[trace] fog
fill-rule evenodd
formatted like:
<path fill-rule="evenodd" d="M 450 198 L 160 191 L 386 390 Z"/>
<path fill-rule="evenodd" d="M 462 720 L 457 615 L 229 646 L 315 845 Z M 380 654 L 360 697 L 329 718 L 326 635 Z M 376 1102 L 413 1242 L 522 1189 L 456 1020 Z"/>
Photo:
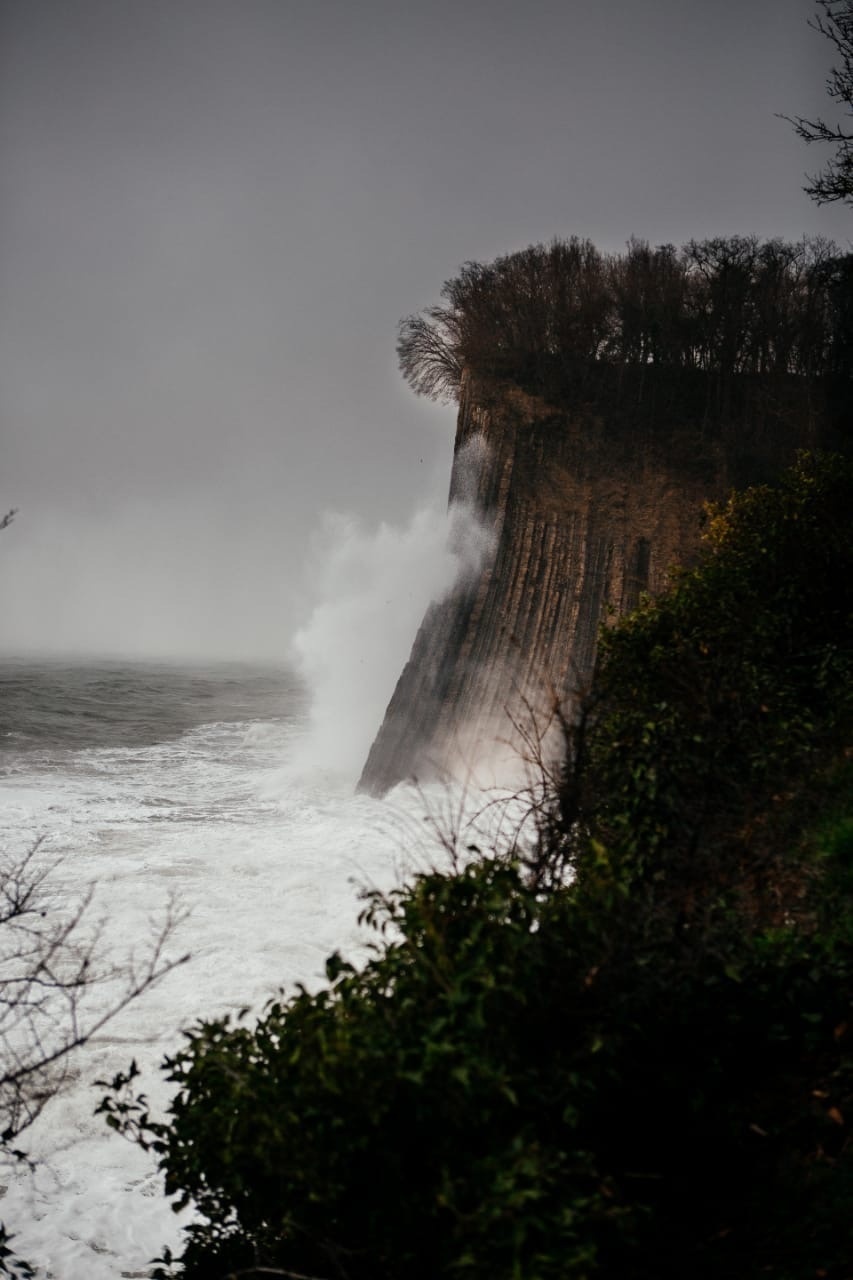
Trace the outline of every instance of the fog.
<path fill-rule="evenodd" d="M 811 204 L 800 188 L 824 158 L 806 149 L 774 113 L 829 113 L 822 89 L 833 51 L 806 23 L 811 6 L 798 0 L 705 4 L 671 0 L 616 0 L 605 7 L 563 0 L 432 2 L 313 0 L 7 0 L 0 8 L 0 508 L 20 511 L 0 537 L 0 651 L 288 659 L 295 633 L 312 636 L 323 585 L 332 610 L 365 557 L 375 553 L 385 604 L 368 615 L 378 628 L 417 625 L 407 573 L 383 580 L 383 565 L 438 559 L 455 415 L 411 397 L 396 371 L 394 344 L 398 318 L 431 302 L 459 265 L 559 235 L 587 235 L 605 249 L 619 249 L 632 233 L 659 242 L 738 232 L 797 238 L 806 231 L 849 241 L 849 213 Z M 338 548 L 318 570 L 317 547 L 335 528 Z"/>

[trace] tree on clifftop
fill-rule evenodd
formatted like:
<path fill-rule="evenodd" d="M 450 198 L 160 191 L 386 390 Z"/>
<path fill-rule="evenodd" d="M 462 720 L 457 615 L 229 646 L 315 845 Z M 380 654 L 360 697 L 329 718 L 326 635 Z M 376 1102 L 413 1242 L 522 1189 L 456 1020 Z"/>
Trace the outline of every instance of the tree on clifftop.
<path fill-rule="evenodd" d="M 835 155 L 804 189 L 819 205 L 836 201 L 853 204 L 853 0 L 818 0 L 820 10 L 810 25 L 830 40 L 840 58 L 840 63 L 831 70 L 826 82 L 828 96 L 841 110 L 849 124 L 827 124 L 822 118 L 786 117 L 794 126 L 798 136 L 808 143 L 818 142 L 835 146 Z"/>
<path fill-rule="evenodd" d="M 582 398 L 581 387 L 593 368 L 620 365 L 712 374 L 720 383 L 737 376 L 849 376 L 849 259 L 823 238 L 804 239 L 794 244 L 745 236 L 691 241 L 681 249 L 631 239 L 624 254 L 602 254 L 591 242 L 574 237 L 531 246 L 486 264 L 467 262 L 441 289 L 442 302 L 401 321 L 397 350 L 402 374 L 416 392 L 444 402 L 459 399 L 464 370 L 484 385 L 509 382 L 551 401 Z"/>

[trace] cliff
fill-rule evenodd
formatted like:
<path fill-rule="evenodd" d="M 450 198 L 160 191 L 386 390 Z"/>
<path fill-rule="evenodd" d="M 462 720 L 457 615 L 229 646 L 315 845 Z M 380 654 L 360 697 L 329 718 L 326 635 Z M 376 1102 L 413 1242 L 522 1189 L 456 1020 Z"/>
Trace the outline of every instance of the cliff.
<path fill-rule="evenodd" d="M 600 625 L 634 607 L 641 592 L 660 592 L 674 563 L 689 563 L 699 546 L 704 501 L 724 497 L 732 487 L 768 480 L 790 462 L 796 449 L 834 443 L 825 394 L 798 377 L 742 378 L 727 382 L 699 373 L 624 368 L 599 370 L 574 405 L 556 407 L 510 384 L 490 385 L 462 381 L 449 501 L 471 503 L 492 537 L 492 550 L 478 571 L 427 612 L 365 765 L 359 787 L 377 795 L 403 780 L 468 774 L 488 782 L 494 760 L 520 749 L 533 717 L 541 731 L 556 700 L 565 705 L 590 681 Z"/>

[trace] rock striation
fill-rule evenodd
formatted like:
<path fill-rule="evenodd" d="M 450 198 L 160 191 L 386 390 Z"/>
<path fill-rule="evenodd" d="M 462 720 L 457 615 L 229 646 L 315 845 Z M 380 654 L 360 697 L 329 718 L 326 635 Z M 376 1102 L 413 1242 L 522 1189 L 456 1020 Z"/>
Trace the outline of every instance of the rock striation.
<path fill-rule="evenodd" d="M 520 749 L 533 723 L 542 731 L 556 702 L 565 707 L 588 684 L 593 669 L 599 628 L 637 605 L 641 592 L 659 593 L 673 565 L 689 563 L 699 548 L 704 501 L 723 498 L 731 488 L 770 479 L 792 460 L 796 449 L 834 443 L 826 395 L 795 376 L 739 378 L 724 385 L 710 374 L 612 366 L 596 371 L 573 404 L 552 405 L 512 384 L 485 384 L 463 377 L 449 500 L 470 504 L 491 536 L 491 550 L 480 567 L 426 614 L 366 762 L 359 787 L 378 796 L 400 781 L 472 774 L 479 782 L 491 779 L 490 763 Z"/>

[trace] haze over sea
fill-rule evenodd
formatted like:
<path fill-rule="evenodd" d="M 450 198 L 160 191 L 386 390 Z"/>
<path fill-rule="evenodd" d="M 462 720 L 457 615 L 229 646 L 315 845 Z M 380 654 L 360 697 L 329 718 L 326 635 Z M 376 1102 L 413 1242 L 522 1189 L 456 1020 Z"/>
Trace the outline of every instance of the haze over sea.
<path fill-rule="evenodd" d="M 172 955 L 190 952 L 192 958 L 126 1010 L 76 1058 L 72 1091 L 52 1101 L 22 1144 L 40 1161 L 33 1175 L 20 1166 L 5 1170 L 0 1217 L 14 1233 L 17 1252 L 59 1280 L 107 1280 L 144 1273 L 163 1245 L 177 1246 L 180 1223 L 164 1198 L 153 1160 L 109 1132 L 92 1113 L 100 1095 L 91 1083 L 126 1067 L 135 1056 L 145 1071 L 143 1087 L 161 1107 L 167 1095 L 153 1067 L 179 1044 L 179 1030 L 198 1019 L 261 1004 L 281 987 L 320 982 L 326 956 L 338 948 L 353 956 L 365 942 L 356 925 L 359 887 L 392 884 L 404 870 L 402 848 L 415 860 L 425 844 L 422 801 L 406 787 L 384 802 L 353 794 L 353 777 L 311 765 L 308 696 L 298 676 L 286 667 L 0 660 L 0 848 L 21 853 L 42 836 L 45 858 L 60 861 L 49 880 L 56 911 L 68 911 L 91 884 L 97 889 L 90 916 L 105 921 L 101 952 L 122 964 L 132 951 L 142 955 L 172 895 L 190 913 L 173 938 Z"/>

